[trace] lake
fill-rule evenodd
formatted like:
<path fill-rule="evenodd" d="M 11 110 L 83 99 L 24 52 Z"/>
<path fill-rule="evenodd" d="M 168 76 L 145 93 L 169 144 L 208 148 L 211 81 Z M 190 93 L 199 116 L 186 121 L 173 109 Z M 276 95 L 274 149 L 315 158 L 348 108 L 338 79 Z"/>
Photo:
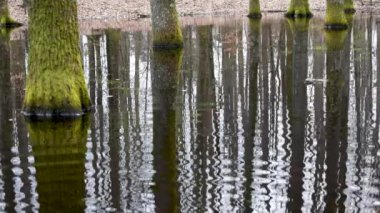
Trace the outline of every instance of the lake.
<path fill-rule="evenodd" d="M 322 19 L 317 16 L 309 21 L 284 19 L 281 14 L 266 14 L 261 21 L 252 21 L 242 17 L 217 17 L 197 18 L 183 25 L 184 50 L 152 50 L 151 34 L 143 22 L 134 22 L 134 28 L 92 29 L 82 30 L 81 45 L 85 75 L 93 106 L 91 114 L 75 120 L 53 121 L 27 121 L 21 114 L 28 54 L 27 30 L 21 28 L 9 37 L 1 33 L 0 40 L 0 207 L 1 212 L 319 212 L 380 212 L 380 17 L 357 13 L 352 19 L 348 30 L 339 32 L 324 32 Z"/>

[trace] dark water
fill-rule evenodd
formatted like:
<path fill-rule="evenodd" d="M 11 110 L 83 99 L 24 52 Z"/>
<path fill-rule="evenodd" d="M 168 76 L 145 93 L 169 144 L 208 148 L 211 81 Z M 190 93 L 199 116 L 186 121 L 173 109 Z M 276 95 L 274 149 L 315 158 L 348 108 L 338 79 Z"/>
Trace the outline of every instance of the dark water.
<path fill-rule="evenodd" d="M 380 208 L 380 145 L 379 141 L 380 109 L 380 23 L 378 17 L 357 14 L 347 32 L 332 34 L 324 33 L 322 20 L 290 22 L 278 16 L 265 16 L 261 22 L 250 22 L 246 19 L 236 20 L 226 17 L 224 23 L 216 22 L 211 25 L 187 26 L 183 28 L 185 47 L 182 51 L 152 51 L 149 31 L 130 32 L 114 29 L 81 36 L 85 74 L 94 107 L 91 115 L 82 119 L 57 123 L 45 122 L 25 122 L 20 113 L 26 69 L 27 43 L 22 32 L 11 40 L 3 36 L 0 42 L 0 211 L 13 212 L 267 212 L 374 212 Z"/>

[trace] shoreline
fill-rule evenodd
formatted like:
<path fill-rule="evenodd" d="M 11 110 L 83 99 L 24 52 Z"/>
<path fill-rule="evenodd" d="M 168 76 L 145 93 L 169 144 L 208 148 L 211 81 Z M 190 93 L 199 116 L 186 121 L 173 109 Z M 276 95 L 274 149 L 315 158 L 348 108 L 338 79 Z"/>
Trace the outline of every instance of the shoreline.
<path fill-rule="evenodd" d="M 78 0 L 78 18 L 80 22 L 103 22 L 128 21 L 149 18 L 150 16 L 150 9 L 149 0 Z M 220 1 L 216 0 L 177 0 L 176 3 L 178 12 L 181 17 L 210 16 L 226 15 L 229 16 L 246 16 L 248 9 L 249 0 L 224 0 Z M 23 0 L 9 0 L 8 4 L 11 17 L 22 24 L 27 25 L 27 11 L 23 4 Z M 269 1 L 261 1 L 261 9 L 263 14 L 270 13 L 285 13 L 289 4 L 290 0 L 273 0 Z M 363 12 L 371 12 L 375 14 L 380 14 L 380 2 L 375 2 L 371 7 L 369 4 L 369 0 L 363 0 L 364 5 L 356 3 L 356 8 L 358 13 Z M 310 1 L 310 8 L 313 13 L 324 13 L 325 9 L 325 0 L 317 0 L 315 1 Z"/>

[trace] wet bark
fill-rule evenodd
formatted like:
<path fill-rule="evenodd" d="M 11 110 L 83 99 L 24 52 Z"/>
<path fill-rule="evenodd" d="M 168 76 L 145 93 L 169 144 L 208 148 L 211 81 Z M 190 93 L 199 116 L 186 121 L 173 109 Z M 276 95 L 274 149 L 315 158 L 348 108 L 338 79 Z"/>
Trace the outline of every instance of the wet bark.
<path fill-rule="evenodd" d="M 38 117 L 65 117 L 78 116 L 89 110 L 91 104 L 85 82 L 82 65 L 79 46 L 79 35 L 77 17 L 77 6 L 76 1 L 68 0 L 51 1 L 39 0 L 35 0 L 30 8 L 29 19 L 29 43 L 30 47 L 29 58 L 29 72 L 27 77 L 26 92 L 23 111 L 25 116 Z"/>

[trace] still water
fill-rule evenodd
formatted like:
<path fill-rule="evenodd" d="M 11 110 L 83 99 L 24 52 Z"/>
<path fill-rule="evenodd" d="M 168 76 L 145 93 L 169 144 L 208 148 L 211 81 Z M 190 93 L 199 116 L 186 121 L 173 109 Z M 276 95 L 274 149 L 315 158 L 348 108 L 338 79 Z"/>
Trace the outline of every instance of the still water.
<path fill-rule="evenodd" d="M 379 141 L 380 109 L 380 17 L 357 14 L 352 21 L 352 25 L 346 32 L 329 34 L 323 32 L 323 20 L 315 18 L 310 21 L 288 21 L 277 15 L 266 16 L 260 21 L 250 21 L 244 18 L 219 17 L 215 22 L 186 25 L 183 29 L 185 44 L 183 51 L 152 51 L 149 31 L 129 31 L 121 29 L 95 30 L 80 36 L 86 78 L 94 109 L 90 115 L 74 121 L 50 122 L 26 122 L 20 113 L 27 66 L 27 32 L 20 32 L 11 38 L 3 36 L 0 41 L 0 211 L 17 212 L 297 212 L 375 212 L 380 209 L 380 145 Z"/>

